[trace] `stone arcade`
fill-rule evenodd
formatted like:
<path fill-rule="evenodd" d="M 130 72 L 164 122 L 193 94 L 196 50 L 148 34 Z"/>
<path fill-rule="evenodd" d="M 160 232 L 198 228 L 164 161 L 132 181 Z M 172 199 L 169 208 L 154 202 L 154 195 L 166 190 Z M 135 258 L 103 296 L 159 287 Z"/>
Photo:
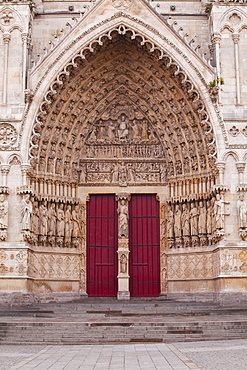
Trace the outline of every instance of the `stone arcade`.
<path fill-rule="evenodd" d="M 82 295 L 97 296 L 115 296 L 122 300 L 133 296 L 160 296 L 202 299 L 242 299 L 247 290 L 247 112 L 247 1 L 156 1 L 134 0 L 58 1 L 54 0 L 6 1 L 0 0 L 0 87 L 0 163 L 1 172 L 0 205 L 0 293 L 8 299 L 15 294 L 34 298 L 53 294 L 65 299 Z"/>

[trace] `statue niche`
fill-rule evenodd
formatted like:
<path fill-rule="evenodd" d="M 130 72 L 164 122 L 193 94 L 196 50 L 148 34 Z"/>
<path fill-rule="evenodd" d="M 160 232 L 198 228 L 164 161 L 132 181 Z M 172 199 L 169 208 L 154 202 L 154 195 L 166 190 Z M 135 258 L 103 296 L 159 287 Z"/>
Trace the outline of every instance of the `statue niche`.
<path fill-rule="evenodd" d="M 78 171 L 80 184 L 88 184 L 116 184 L 120 186 L 126 186 L 129 184 L 144 184 L 149 183 L 157 184 L 166 182 L 167 175 L 166 170 L 167 165 L 165 160 L 162 146 L 160 140 L 148 119 L 141 113 L 135 109 L 126 106 L 124 110 L 119 112 L 114 118 L 113 109 L 109 112 L 105 112 L 102 117 L 90 125 L 87 134 L 81 155 L 80 165 Z"/>

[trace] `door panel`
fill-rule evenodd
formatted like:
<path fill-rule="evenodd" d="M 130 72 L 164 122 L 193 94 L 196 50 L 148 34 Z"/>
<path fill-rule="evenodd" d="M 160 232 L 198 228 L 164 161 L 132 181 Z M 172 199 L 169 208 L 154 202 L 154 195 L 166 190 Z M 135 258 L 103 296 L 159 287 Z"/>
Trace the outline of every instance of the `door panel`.
<path fill-rule="evenodd" d="M 154 194 L 142 195 L 133 195 L 132 193 L 129 205 L 129 229 L 130 233 L 129 237 L 130 245 L 130 294 L 134 297 L 151 297 L 158 296 L 160 292 L 160 260 L 159 256 L 160 252 L 160 235 L 159 230 L 160 226 L 159 215 L 159 204 Z"/>
<path fill-rule="evenodd" d="M 114 195 L 110 194 L 104 195 L 90 195 L 90 199 L 87 206 L 87 292 L 90 297 L 105 297 L 116 296 L 117 292 L 117 203 Z"/>

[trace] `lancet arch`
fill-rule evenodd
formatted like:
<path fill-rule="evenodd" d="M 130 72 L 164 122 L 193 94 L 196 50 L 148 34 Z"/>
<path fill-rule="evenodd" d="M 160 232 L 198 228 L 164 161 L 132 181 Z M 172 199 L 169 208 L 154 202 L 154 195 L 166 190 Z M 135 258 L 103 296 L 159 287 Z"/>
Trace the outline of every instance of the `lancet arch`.
<path fill-rule="evenodd" d="M 152 180 L 157 184 L 182 179 L 212 176 L 216 155 L 216 144 L 212 126 L 201 96 L 186 74 L 171 57 L 150 41 L 132 29 L 120 24 L 117 29 L 111 30 L 100 37 L 74 56 L 53 82 L 42 103 L 32 130 L 29 154 L 33 172 L 33 179 L 49 177 L 57 181 L 66 181 L 73 184 L 88 183 L 89 174 L 83 175 L 89 159 L 106 159 L 109 164 L 106 179 L 98 182 L 113 182 L 114 162 L 120 151 L 124 163 L 128 158 L 128 170 L 137 158 L 153 159 L 156 163 L 156 174 Z M 128 134 L 121 138 L 119 133 L 120 117 L 125 117 Z M 140 184 L 150 183 L 142 177 Z M 95 153 L 101 151 L 99 158 Z M 91 181 L 97 183 L 96 178 Z"/>

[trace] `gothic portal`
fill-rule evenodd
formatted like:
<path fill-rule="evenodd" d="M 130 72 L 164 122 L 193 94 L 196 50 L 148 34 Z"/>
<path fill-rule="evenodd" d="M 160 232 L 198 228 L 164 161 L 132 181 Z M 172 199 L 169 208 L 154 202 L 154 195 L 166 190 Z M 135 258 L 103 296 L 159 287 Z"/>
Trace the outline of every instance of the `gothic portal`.
<path fill-rule="evenodd" d="M 206 11 L 203 2 L 187 2 L 181 19 L 181 1 L 172 14 L 170 1 L 162 1 L 160 7 L 142 0 L 118 1 L 100 0 L 87 4 L 82 12 L 81 2 L 74 2 L 69 10 L 63 10 L 65 5 L 54 0 L 50 2 L 37 1 L 35 13 L 33 3 L 9 2 L 0 4 L 3 59 L 0 136 L 2 183 L 0 190 L 0 288 L 2 292 L 49 293 L 62 294 L 64 298 L 79 295 L 114 297 L 121 299 L 178 294 L 181 298 L 189 294 L 207 299 L 244 293 L 247 288 L 247 217 L 245 164 L 247 156 L 245 108 L 247 96 L 241 77 L 246 72 L 241 60 L 247 56 L 246 33 L 246 11 L 243 3 L 213 3 Z M 72 22 L 67 22 L 68 31 L 61 27 L 72 11 Z M 194 23 L 198 35 L 190 38 L 186 30 L 193 32 Z M 43 44 L 53 35 L 54 39 L 48 48 Z M 13 42 L 21 47 L 16 55 Z M 202 45 L 193 46 L 197 37 Z M 224 58 L 230 59 L 228 69 Z M 40 35 L 43 22 L 47 25 Z M 63 13 L 55 10 L 58 5 Z"/>

